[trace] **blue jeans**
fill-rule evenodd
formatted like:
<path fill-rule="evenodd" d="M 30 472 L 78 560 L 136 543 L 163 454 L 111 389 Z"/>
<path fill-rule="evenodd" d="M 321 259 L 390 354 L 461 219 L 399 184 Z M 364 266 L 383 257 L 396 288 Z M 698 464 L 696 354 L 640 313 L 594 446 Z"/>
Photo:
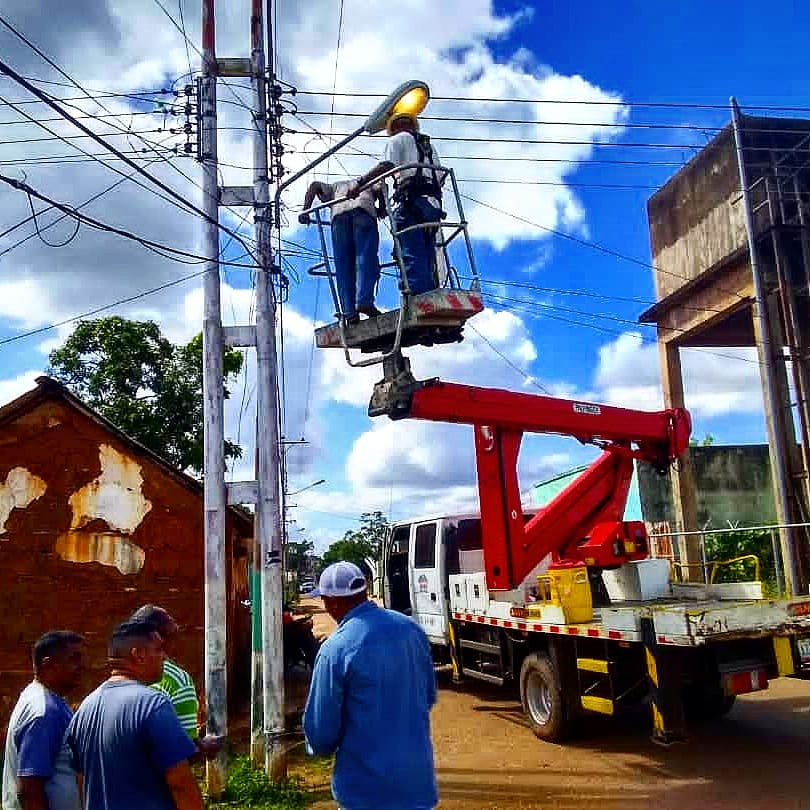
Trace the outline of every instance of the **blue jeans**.
<path fill-rule="evenodd" d="M 332 239 L 337 287 L 342 314 L 346 317 L 356 316 L 358 306 L 367 307 L 373 306 L 375 287 L 380 278 L 379 249 L 379 234 L 376 219 L 359 207 L 335 216 L 331 223 Z"/>
<path fill-rule="evenodd" d="M 406 276 L 411 293 L 418 294 L 435 289 L 437 285 L 435 274 L 435 229 L 422 228 L 400 235 L 399 240 Z M 399 202 L 393 213 L 393 222 L 397 231 L 417 224 L 440 221 L 442 217 L 441 210 L 429 202 L 424 196 L 408 197 Z"/>

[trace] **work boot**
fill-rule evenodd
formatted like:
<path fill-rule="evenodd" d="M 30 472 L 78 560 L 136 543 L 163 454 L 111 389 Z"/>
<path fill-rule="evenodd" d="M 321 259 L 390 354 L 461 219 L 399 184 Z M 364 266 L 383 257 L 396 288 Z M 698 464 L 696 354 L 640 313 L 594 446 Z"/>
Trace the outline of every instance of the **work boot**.
<path fill-rule="evenodd" d="M 361 314 L 365 315 L 370 318 L 375 318 L 381 315 L 383 313 L 378 309 L 372 303 L 371 305 L 363 306 L 362 305 L 357 307 L 357 311 Z"/>

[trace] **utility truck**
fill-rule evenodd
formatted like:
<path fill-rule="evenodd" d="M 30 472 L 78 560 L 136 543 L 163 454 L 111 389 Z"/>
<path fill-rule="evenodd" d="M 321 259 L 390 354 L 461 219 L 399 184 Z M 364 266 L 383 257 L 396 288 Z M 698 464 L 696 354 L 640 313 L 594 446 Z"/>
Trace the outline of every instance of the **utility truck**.
<path fill-rule="evenodd" d="M 436 245 L 436 290 L 416 295 L 410 293 L 396 222 L 388 218 L 401 294 L 399 308 L 356 324 L 342 315 L 327 243 L 323 209 L 335 203 L 313 207 L 323 258 L 309 273 L 327 277 L 339 320 L 316 329 L 316 346 L 342 349 L 351 367 L 382 364 L 383 378 L 373 387 L 369 416 L 467 424 L 474 435 L 480 510 L 474 515 L 442 515 L 401 522 L 393 527 L 384 554 L 384 598 L 386 606 L 409 615 L 425 629 L 439 660 L 451 664 L 455 680 L 470 678 L 500 685 L 517 684 L 530 726 L 539 738 L 557 741 L 571 732 L 579 715 L 591 712 L 613 715 L 635 704 L 650 703 L 654 739 L 665 744 L 684 737 L 688 715 L 720 715 L 731 708 L 737 695 L 765 689 L 773 678 L 797 674 L 810 663 L 810 597 L 764 599 L 758 582 L 733 586 L 674 583 L 668 561 L 652 559 L 644 523 L 623 520 L 635 459 L 650 463 L 664 473 L 687 450 L 691 429 L 689 413 L 681 409 L 650 412 L 530 394 L 414 378 L 402 348 L 453 343 L 462 339 L 466 322 L 485 307 L 454 171 L 438 166 L 456 211 L 442 220 L 408 227 L 428 229 Z M 565 435 L 603 449 L 597 460 L 546 507 L 527 514 L 522 505 L 516 465 L 522 437 L 525 432 Z M 387 197 L 385 182 L 414 167 L 405 165 L 376 178 Z M 466 250 L 467 272 L 456 269 Z"/>

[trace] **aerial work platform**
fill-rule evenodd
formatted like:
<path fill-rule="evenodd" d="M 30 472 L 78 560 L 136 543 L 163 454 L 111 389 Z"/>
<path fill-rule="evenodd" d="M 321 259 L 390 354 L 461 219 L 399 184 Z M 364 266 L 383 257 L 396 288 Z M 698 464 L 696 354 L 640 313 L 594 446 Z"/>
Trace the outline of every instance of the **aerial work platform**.
<path fill-rule="evenodd" d="M 373 181 L 385 199 L 386 223 L 392 242 L 393 261 L 382 264 L 381 268 L 392 268 L 399 286 L 400 304 L 398 308 L 358 322 L 345 318 L 342 313 L 333 263 L 326 236 L 328 224 L 321 214 L 345 198 L 311 207 L 305 213 L 313 215 L 318 230 L 322 260 L 309 269 L 309 275 L 327 277 L 338 320 L 315 330 L 316 347 L 343 349 L 349 366 L 365 366 L 380 363 L 397 355 L 404 348 L 418 345 L 429 346 L 461 342 L 466 321 L 484 310 L 481 287 L 460 194 L 453 171 L 437 165 L 433 170 L 444 187 L 446 202 L 452 201 L 450 216 L 444 211 L 439 221 L 419 223 L 398 231 L 391 215 L 393 207 L 385 181 L 421 164 L 407 164 L 390 170 Z M 415 295 L 409 290 L 400 241 L 401 234 L 413 230 L 427 230 L 435 244 L 434 273 L 436 289 Z M 356 360 L 352 359 L 351 350 L 373 356 Z"/>
<path fill-rule="evenodd" d="M 341 323 L 337 322 L 315 329 L 317 348 L 341 348 L 358 349 L 362 352 L 388 352 L 393 348 L 397 333 L 401 332 L 400 348 L 418 345 L 427 346 L 459 342 L 463 339 L 463 329 L 467 320 L 484 309 L 481 293 L 477 291 L 442 288 L 411 297 L 404 310 L 398 309 L 386 312 L 375 318 L 369 318 L 353 325 L 345 324 L 341 335 Z"/>

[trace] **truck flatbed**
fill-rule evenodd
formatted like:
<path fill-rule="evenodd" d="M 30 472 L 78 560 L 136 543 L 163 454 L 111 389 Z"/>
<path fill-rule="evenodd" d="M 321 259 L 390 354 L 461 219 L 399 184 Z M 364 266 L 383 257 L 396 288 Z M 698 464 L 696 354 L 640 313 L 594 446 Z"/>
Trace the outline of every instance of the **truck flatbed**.
<path fill-rule="evenodd" d="M 642 619 L 652 619 L 657 644 L 687 647 L 696 647 L 712 641 L 779 635 L 797 635 L 810 633 L 810 597 L 792 600 L 737 600 L 665 598 L 648 601 L 617 603 L 609 607 L 595 608 L 593 622 L 570 624 L 557 624 L 529 616 L 534 603 L 524 604 L 492 600 L 486 610 L 453 610 L 452 615 L 455 620 L 529 633 L 543 633 L 630 642 L 642 642 Z"/>

